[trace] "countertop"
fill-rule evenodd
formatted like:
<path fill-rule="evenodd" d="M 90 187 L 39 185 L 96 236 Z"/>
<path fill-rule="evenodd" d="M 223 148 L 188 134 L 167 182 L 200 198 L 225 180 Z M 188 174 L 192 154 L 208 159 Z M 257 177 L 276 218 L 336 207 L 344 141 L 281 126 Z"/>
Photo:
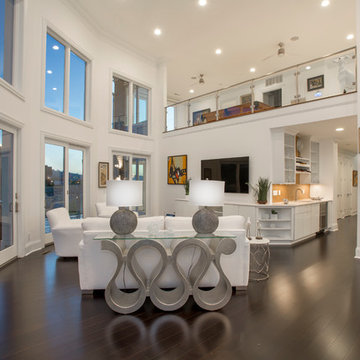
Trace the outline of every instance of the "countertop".
<path fill-rule="evenodd" d="M 264 204 L 252 203 L 232 202 L 226 201 L 225 200 L 224 205 L 237 205 L 242 206 L 263 207 L 294 207 L 308 205 L 321 203 L 326 202 L 332 202 L 332 200 L 326 199 L 319 200 L 303 199 L 304 200 L 293 201 L 289 201 L 288 205 L 283 203 L 284 202 L 270 203 Z M 186 199 L 181 199 L 179 198 L 175 200 L 178 201 L 182 201 L 187 202 L 190 200 Z"/>

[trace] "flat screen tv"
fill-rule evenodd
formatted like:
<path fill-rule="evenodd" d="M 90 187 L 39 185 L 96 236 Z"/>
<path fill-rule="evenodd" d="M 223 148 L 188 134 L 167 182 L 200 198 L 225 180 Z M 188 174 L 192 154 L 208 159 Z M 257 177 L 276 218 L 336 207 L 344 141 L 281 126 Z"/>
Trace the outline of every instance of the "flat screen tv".
<path fill-rule="evenodd" d="M 249 157 L 237 157 L 235 158 L 227 158 L 217 159 L 201 160 L 201 179 L 203 180 L 207 179 L 212 180 L 225 181 L 225 192 L 230 193 L 249 193 L 249 188 L 248 184 L 249 180 Z"/>

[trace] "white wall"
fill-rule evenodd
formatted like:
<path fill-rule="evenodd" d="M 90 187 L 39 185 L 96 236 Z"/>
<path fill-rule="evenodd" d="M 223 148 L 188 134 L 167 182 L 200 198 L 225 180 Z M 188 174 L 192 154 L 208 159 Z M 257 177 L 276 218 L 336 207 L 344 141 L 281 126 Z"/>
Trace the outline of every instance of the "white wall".
<path fill-rule="evenodd" d="M 111 161 L 111 149 L 142 154 L 150 155 L 151 170 L 150 177 L 152 186 L 155 190 L 151 192 L 151 213 L 158 214 L 158 190 L 156 186 L 160 178 L 159 173 L 158 138 L 164 126 L 164 109 L 166 93 L 166 69 L 150 59 L 136 55 L 127 49 L 116 46 L 109 40 L 98 35 L 91 24 L 86 23 L 81 15 L 61 1 L 32 0 L 25 1 L 23 79 L 20 91 L 24 98 L 15 95 L 4 86 L 0 86 L 0 120 L 21 127 L 19 139 L 19 159 L 20 163 L 18 192 L 21 211 L 18 215 L 21 231 L 19 235 L 19 257 L 43 246 L 42 234 L 43 218 L 43 194 L 44 190 L 43 177 L 43 143 L 45 137 L 63 140 L 88 147 L 90 171 L 88 189 L 88 199 L 85 215 L 95 215 L 94 203 L 105 199 L 105 189 L 97 188 L 97 165 L 99 161 Z M 46 22 L 56 31 L 73 45 L 92 59 L 91 72 L 91 89 L 90 106 L 91 122 L 85 124 L 80 121 L 71 121 L 59 116 L 41 110 L 41 100 L 46 28 Z M 152 88 L 151 121 L 151 135 L 147 138 L 110 132 L 111 102 L 111 70 Z"/>
<path fill-rule="evenodd" d="M 161 140 L 161 162 L 160 193 L 162 194 L 160 207 L 166 212 L 175 212 L 175 199 L 184 197 L 184 186 L 167 185 L 166 161 L 168 155 L 188 154 L 188 176 L 193 179 L 200 178 L 200 164 L 202 159 L 245 156 L 250 156 L 250 183 L 255 183 L 259 176 L 272 178 L 271 128 L 276 128 L 317 121 L 326 120 L 343 116 L 355 115 L 357 110 L 356 99 L 356 94 L 348 94 L 348 95 L 324 100 L 307 104 L 302 104 L 292 107 L 216 122 L 193 128 L 180 130 L 163 134 Z M 249 203 L 254 201 L 253 196 L 245 194 L 226 194 L 226 201 L 237 201 Z M 337 159 L 332 158 L 336 165 Z"/>

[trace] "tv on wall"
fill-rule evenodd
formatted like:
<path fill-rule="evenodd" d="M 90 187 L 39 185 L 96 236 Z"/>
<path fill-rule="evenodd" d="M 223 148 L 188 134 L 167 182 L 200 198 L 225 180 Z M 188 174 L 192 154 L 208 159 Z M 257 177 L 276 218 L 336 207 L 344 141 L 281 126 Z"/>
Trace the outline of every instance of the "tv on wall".
<path fill-rule="evenodd" d="M 249 188 L 248 184 L 249 180 L 249 157 L 237 157 L 235 158 L 227 158 L 217 159 L 201 160 L 201 179 L 203 180 L 207 179 L 212 180 L 225 181 L 225 192 L 230 193 L 249 193 Z"/>

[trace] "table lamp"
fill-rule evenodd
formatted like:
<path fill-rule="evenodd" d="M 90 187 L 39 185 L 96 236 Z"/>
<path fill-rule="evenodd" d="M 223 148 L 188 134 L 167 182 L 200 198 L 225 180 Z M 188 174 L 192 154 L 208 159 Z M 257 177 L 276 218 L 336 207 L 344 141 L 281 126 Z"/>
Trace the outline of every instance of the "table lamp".
<path fill-rule="evenodd" d="M 142 181 L 120 180 L 111 180 L 107 181 L 106 202 L 107 206 L 117 206 L 120 208 L 110 217 L 110 226 L 113 232 L 119 235 L 124 235 L 132 233 L 136 229 L 137 223 L 137 217 L 134 212 L 124 207 L 135 206 L 139 206 L 143 205 L 142 200 L 142 191 L 143 183 Z"/>
<path fill-rule="evenodd" d="M 219 222 L 218 217 L 212 209 L 206 208 L 209 206 L 223 206 L 224 202 L 224 193 L 225 181 L 199 180 L 192 180 L 191 185 L 190 200 L 193 204 L 206 207 L 199 210 L 193 215 L 192 222 L 193 227 L 198 234 L 211 234 L 217 229 Z"/>

